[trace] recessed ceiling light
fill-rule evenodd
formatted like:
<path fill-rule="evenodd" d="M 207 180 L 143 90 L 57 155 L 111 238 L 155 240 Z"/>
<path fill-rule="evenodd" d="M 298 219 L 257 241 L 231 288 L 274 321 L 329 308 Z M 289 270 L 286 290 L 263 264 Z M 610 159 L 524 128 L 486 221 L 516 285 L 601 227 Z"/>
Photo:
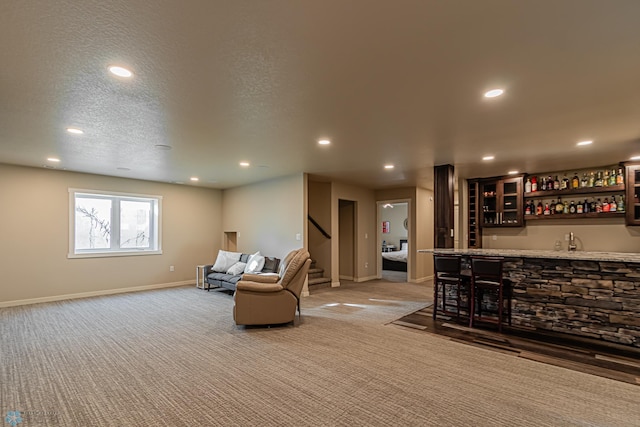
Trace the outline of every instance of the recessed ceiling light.
<path fill-rule="evenodd" d="M 53 162 L 60 162 L 60 159 L 58 158 L 50 157 L 46 159 L 48 160 L 46 161 Z"/>
<path fill-rule="evenodd" d="M 519 173 L 519 171 L 517 170 L 512 170 L 507 173 L 510 175 L 514 175 Z"/>
<path fill-rule="evenodd" d="M 485 156 L 481 159 L 485 161 L 494 160 L 495 156 L 491 155 L 487 155 L 489 156 Z"/>
<path fill-rule="evenodd" d="M 640 156 L 633 156 L 629 159 L 632 160 L 636 161 L 634 160 L 640 160 Z"/>
<path fill-rule="evenodd" d="M 199 181 L 199 178 L 197 177 L 191 177 L 190 180 L 193 181 Z"/>
<path fill-rule="evenodd" d="M 592 144 L 593 141 L 589 140 L 584 140 L 586 141 L 581 141 L 577 143 L 577 146 L 583 146 Z"/>
<path fill-rule="evenodd" d="M 84 130 L 83 132 L 81 129 L 70 127 L 66 128 L 66 130 L 68 133 L 77 134 L 84 134 Z"/>
<path fill-rule="evenodd" d="M 108 68 L 111 73 L 119 77 L 129 78 L 133 76 L 133 73 L 129 70 L 125 68 L 118 66 L 111 66 Z"/>
<path fill-rule="evenodd" d="M 245 167 L 249 167 L 250 165 L 250 163 L 245 161 L 241 161 L 239 164 L 240 166 Z"/>
<path fill-rule="evenodd" d="M 488 98 L 492 98 L 500 96 L 504 93 L 504 90 L 502 89 L 493 89 L 486 92 L 485 91 L 484 97 Z"/>
<path fill-rule="evenodd" d="M 129 171 L 132 169 L 125 167 L 118 167 L 117 170 L 124 171 Z"/>
<path fill-rule="evenodd" d="M 395 166 L 391 164 L 388 164 L 384 165 L 384 168 L 387 169 L 393 169 L 394 167 Z"/>
<path fill-rule="evenodd" d="M 168 145 L 160 144 L 156 144 L 155 147 L 156 148 L 160 150 L 164 150 L 167 151 L 172 149 L 172 147 Z"/>
<path fill-rule="evenodd" d="M 330 140 L 326 139 L 322 139 L 318 141 L 318 144 L 323 145 L 328 145 L 332 142 Z"/>

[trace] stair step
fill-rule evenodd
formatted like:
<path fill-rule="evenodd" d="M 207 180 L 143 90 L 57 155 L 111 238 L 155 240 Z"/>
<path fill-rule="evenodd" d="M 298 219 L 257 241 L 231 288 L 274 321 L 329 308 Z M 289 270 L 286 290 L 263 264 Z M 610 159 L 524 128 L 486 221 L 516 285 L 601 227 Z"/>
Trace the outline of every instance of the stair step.
<path fill-rule="evenodd" d="M 313 274 L 322 273 L 324 272 L 324 269 L 318 268 L 310 268 L 308 272 L 309 275 Z"/>
<path fill-rule="evenodd" d="M 330 288 L 331 286 L 331 279 L 329 278 L 319 277 L 321 278 L 309 278 L 308 287 L 310 293 L 311 293 L 316 290 L 324 288 Z"/>

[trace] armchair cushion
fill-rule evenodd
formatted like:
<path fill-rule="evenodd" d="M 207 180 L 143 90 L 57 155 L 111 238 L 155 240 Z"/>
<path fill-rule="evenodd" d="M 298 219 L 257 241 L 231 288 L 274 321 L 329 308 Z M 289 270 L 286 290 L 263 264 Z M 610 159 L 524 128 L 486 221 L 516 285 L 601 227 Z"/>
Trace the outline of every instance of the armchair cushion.
<path fill-rule="evenodd" d="M 281 279 L 278 275 L 274 273 L 260 274 L 252 274 L 244 273 L 241 280 L 245 281 L 249 281 L 261 283 L 276 283 Z"/>
<path fill-rule="evenodd" d="M 244 281 L 240 280 L 242 281 L 237 282 L 236 289 L 242 291 L 265 292 L 263 293 L 283 291 L 283 287 L 278 283 L 264 283 Z"/>

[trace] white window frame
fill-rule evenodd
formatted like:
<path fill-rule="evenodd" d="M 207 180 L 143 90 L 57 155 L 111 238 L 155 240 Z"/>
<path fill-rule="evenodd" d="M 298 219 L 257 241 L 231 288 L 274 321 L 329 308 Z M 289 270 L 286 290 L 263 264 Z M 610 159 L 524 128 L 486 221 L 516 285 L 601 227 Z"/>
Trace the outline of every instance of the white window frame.
<path fill-rule="evenodd" d="M 68 258 L 86 258 L 107 257 L 153 255 L 162 254 L 162 229 L 161 225 L 162 201 L 162 196 L 95 190 L 69 188 L 69 247 Z M 111 221 L 112 226 L 111 239 L 111 248 L 87 249 L 75 249 L 76 214 L 76 199 L 78 195 L 112 200 L 114 204 Z M 152 202 L 152 209 L 150 229 L 150 248 L 119 248 L 120 230 L 120 212 L 119 201 L 145 201 Z"/>

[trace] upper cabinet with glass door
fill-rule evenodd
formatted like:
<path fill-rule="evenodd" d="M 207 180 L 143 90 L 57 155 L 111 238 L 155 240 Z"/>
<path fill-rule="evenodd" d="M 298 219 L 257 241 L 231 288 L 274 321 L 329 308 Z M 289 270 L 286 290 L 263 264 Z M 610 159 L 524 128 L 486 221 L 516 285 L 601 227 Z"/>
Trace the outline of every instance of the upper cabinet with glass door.
<path fill-rule="evenodd" d="M 480 214 L 480 222 L 482 227 L 520 227 L 524 226 L 523 215 L 523 175 L 512 177 L 499 177 L 480 180 L 479 185 L 480 206 L 482 207 Z"/>

